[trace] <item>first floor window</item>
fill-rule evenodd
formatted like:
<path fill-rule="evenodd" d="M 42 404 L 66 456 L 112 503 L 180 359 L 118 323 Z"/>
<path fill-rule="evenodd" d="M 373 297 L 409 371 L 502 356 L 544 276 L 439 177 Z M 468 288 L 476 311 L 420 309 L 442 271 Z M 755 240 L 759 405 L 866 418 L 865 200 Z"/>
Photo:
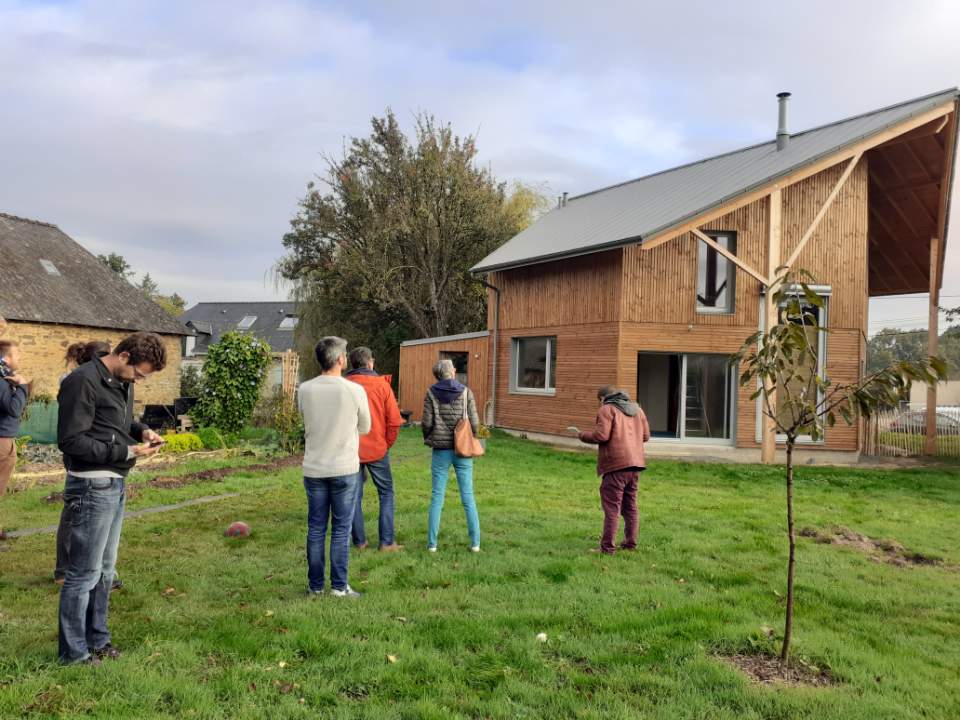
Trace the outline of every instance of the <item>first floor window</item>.
<path fill-rule="evenodd" d="M 730 313 L 734 312 L 735 276 L 736 268 L 734 264 L 712 247 L 701 240 L 698 243 L 697 281 L 697 311 L 703 313 Z M 732 232 L 707 231 L 706 234 L 731 253 L 736 255 L 736 235 Z"/>
<path fill-rule="evenodd" d="M 511 388 L 516 391 L 525 391 L 551 393 L 555 390 L 556 337 L 525 337 L 523 338 L 514 338 L 511 362 Z"/>

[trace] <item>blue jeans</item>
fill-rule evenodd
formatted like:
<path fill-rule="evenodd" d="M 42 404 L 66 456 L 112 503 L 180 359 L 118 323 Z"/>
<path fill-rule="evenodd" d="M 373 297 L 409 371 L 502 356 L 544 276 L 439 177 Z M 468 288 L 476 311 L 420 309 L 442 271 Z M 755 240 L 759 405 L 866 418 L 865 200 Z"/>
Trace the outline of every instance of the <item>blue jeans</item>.
<path fill-rule="evenodd" d="M 330 545 L 330 574 L 331 586 L 337 590 L 344 590 L 348 585 L 349 535 L 356 499 L 357 487 L 360 481 L 360 473 L 337 477 L 323 478 L 303 477 L 308 503 L 307 559 L 309 588 L 312 592 L 324 590 L 326 536 L 328 521 L 332 518 Z"/>
<path fill-rule="evenodd" d="M 78 662 L 88 658 L 91 653 L 111 643 L 111 639 L 107 624 L 109 597 L 114 574 L 125 506 L 125 484 L 122 478 L 80 478 L 67 474 L 63 501 L 70 507 L 70 554 L 64 582 L 60 593 L 59 616 L 59 658 L 64 663 Z"/>
<path fill-rule="evenodd" d="M 453 465 L 457 479 L 462 504 L 464 508 L 468 533 L 472 546 L 479 546 L 480 542 L 479 520 L 474 496 L 472 476 L 473 459 L 457 457 L 453 449 L 433 449 L 431 469 L 432 475 L 432 494 L 428 522 L 428 547 L 437 547 L 440 519 L 445 497 L 449 468 Z"/>
<path fill-rule="evenodd" d="M 373 462 L 361 464 L 361 480 L 358 487 L 352 526 L 352 540 L 355 545 L 367 544 L 362 506 L 364 484 L 368 471 L 377 490 L 379 498 L 379 518 L 378 533 L 380 546 L 391 545 L 395 542 L 394 529 L 395 497 L 393 487 L 393 479 L 388 452 L 382 459 Z"/>

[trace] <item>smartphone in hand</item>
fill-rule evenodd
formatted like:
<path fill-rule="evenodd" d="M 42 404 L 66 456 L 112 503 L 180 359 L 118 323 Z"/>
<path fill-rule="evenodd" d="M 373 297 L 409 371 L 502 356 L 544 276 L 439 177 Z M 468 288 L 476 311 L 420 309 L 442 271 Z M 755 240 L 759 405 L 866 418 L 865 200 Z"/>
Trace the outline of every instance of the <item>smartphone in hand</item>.
<path fill-rule="evenodd" d="M 165 440 L 164 442 L 162 439 L 154 439 L 149 442 L 149 447 L 157 447 L 164 444 Z"/>

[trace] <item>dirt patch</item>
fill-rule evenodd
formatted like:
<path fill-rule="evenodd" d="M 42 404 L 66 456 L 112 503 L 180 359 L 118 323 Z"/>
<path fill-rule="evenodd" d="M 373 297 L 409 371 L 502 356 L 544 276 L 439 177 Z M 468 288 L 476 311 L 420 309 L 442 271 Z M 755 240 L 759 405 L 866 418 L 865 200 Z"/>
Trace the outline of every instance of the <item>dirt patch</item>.
<path fill-rule="evenodd" d="M 839 684 L 827 669 L 818 667 L 797 659 L 784 667 L 779 658 L 763 655 L 718 655 L 721 660 L 734 667 L 758 684 L 798 687 L 822 687 Z"/>
<path fill-rule="evenodd" d="M 888 563 L 900 567 L 943 565 L 942 558 L 927 555 L 909 550 L 896 540 L 888 539 L 874 539 L 842 526 L 834 526 L 830 531 L 823 531 L 808 527 L 802 528 L 799 532 L 799 536 L 811 538 L 818 543 L 835 545 L 853 548 L 867 555 L 875 561 Z"/>
<path fill-rule="evenodd" d="M 205 470 L 180 476 L 158 476 L 149 481 L 148 485 L 152 487 L 171 489 L 183 487 L 187 485 L 202 482 L 222 482 L 223 478 L 237 474 L 255 472 L 253 473 L 268 472 L 283 469 L 301 464 L 303 456 L 293 455 L 279 458 L 269 463 L 219 468 Z"/>

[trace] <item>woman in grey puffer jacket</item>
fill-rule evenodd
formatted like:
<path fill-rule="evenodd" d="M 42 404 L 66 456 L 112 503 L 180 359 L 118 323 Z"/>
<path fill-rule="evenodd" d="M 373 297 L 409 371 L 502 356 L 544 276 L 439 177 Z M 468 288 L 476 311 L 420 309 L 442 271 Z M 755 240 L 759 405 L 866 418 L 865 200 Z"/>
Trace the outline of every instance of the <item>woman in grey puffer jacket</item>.
<path fill-rule="evenodd" d="M 433 368 L 433 372 L 438 381 L 428 391 L 425 397 L 422 418 L 422 428 L 425 444 L 433 448 L 431 469 L 432 477 L 432 494 L 428 522 L 428 550 L 436 553 L 440 520 L 450 465 L 454 466 L 461 498 L 465 512 L 471 552 L 480 552 L 480 529 L 472 482 L 473 459 L 457 457 L 454 450 L 454 430 L 459 420 L 464 417 L 464 408 L 475 437 L 479 429 L 479 419 L 473 392 L 455 379 L 455 368 L 449 358 L 438 362 Z"/>

